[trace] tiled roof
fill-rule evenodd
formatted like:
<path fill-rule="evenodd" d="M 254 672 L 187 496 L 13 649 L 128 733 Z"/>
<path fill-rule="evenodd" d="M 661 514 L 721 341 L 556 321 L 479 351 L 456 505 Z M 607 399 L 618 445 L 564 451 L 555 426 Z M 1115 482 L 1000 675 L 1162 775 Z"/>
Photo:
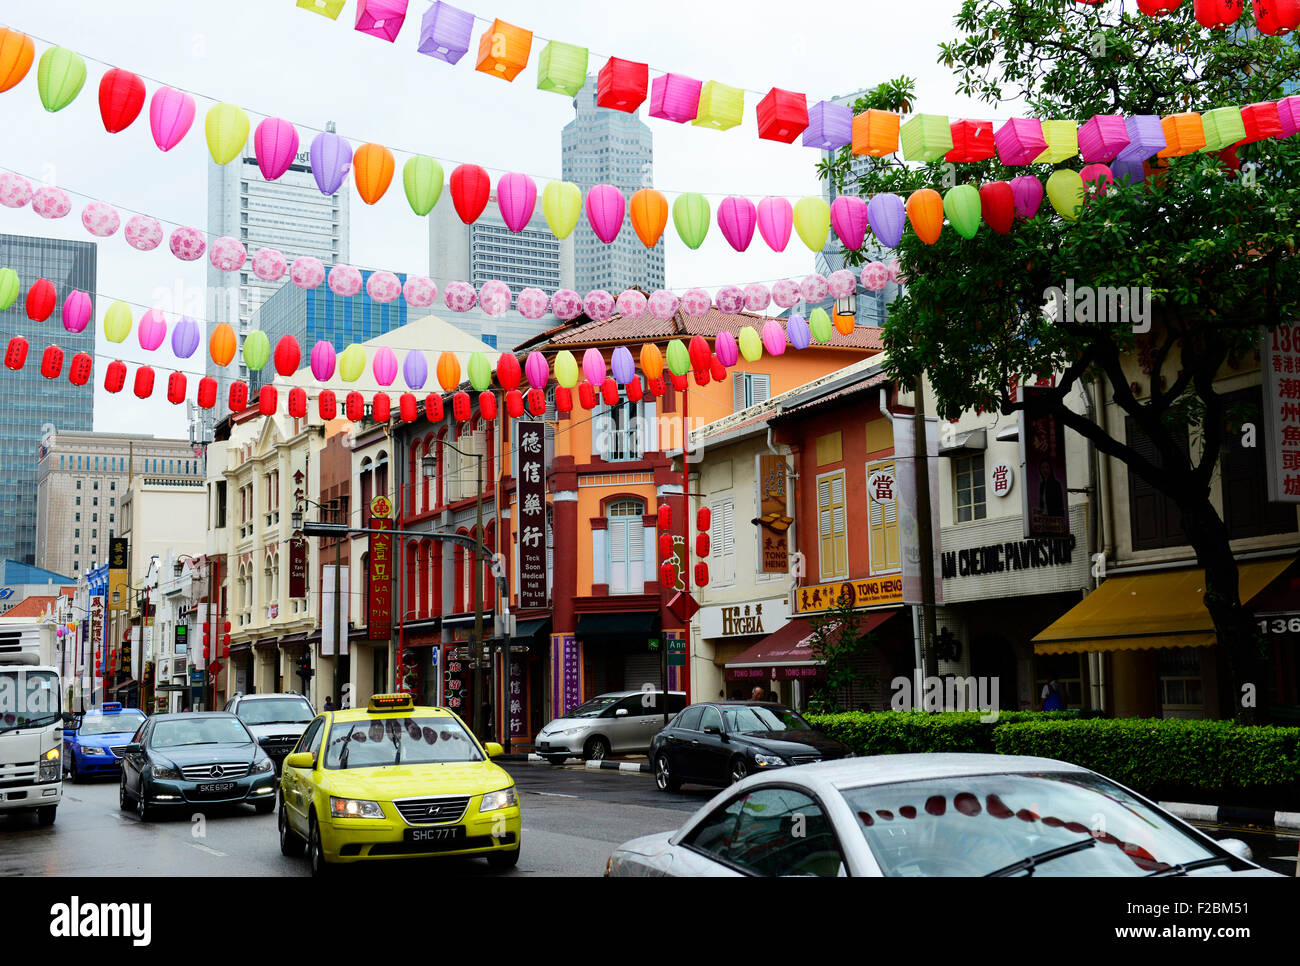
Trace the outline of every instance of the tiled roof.
<path fill-rule="evenodd" d="M 783 419 L 790 416 L 808 411 L 887 384 L 891 382 L 892 377 L 884 373 L 876 373 L 863 380 L 807 402 L 798 404 L 771 414 L 770 418 L 774 420 Z"/>
<path fill-rule="evenodd" d="M 7 617 L 32 618 L 44 616 L 46 608 L 53 604 L 58 598 L 54 596 L 35 596 L 26 598 L 9 610 L 3 615 Z"/>

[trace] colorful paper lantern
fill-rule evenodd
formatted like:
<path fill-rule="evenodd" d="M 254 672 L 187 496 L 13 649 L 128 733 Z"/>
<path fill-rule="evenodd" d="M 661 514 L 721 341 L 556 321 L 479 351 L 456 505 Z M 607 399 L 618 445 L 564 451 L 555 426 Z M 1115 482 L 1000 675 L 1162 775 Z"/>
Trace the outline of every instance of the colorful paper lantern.
<path fill-rule="evenodd" d="M 797 313 L 789 317 L 786 325 L 785 336 L 793 348 L 801 350 L 807 348 L 811 342 L 811 334 L 809 326 L 805 318 Z M 766 337 L 766 326 L 764 334 Z"/>
<path fill-rule="evenodd" d="M 813 105 L 809 112 L 809 123 L 803 134 L 801 142 L 803 146 L 832 151 L 852 143 L 854 117 L 849 106 L 822 100 Z"/>
<path fill-rule="evenodd" d="M 719 206 L 717 217 L 719 227 L 725 239 L 734 250 L 742 252 L 747 249 L 753 237 L 757 216 L 756 207 L 748 198 L 732 196 L 724 199 Z"/>
<path fill-rule="evenodd" d="M 335 419 L 337 415 L 337 401 L 336 394 L 331 390 L 325 389 L 320 392 L 318 396 L 318 412 L 321 419 L 326 421 Z"/>
<path fill-rule="evenodd" d="M 1100 162 L 1108 162 L 1115 159 L 1123 149 L 1129 145 L 1130 139 L 1124 117 L 1120 115 L 1095 115 L 1081 126 L 1078 132 L 1078 142 L 1082 159 L 1087 163 Z"/>
<path fill-rule="evenodd" d="M 359 294 L 363 286 L 363 281 L 360 271 L 354 267 L 345 265 L 336 265 L 328 271 L 328 284 L 331 290 L 337 295 L 344 298 L 349 298 Z"/>
<path fill-rule="evenodd" d="M 1275 137 L 1284 138 L 1294 135 L 1300 128 L 1300 96 L 1293 95 L 1280 99 L 1277 103 L 1279 119 L 1283 131 Z"/>
<path fill-rule="evenodd" d="M 12 306 L 21 290 L 21 282 L 19 277 L 13 269 L 6 267 L 0 269 L 0 311 L 6 310 Z"/>
<path fill-rule="evenodd" d="M 981 161 L 993 158 L 995 150 L 992 122 L 962 119 L 949 124 L 954 147 L 945 156 L 945 160 L 957 163 Z"/>
<path fill-rule="evenodd" d="M 28 318 L 35 322 L 43 322 L 49 318 L 52 313 L 57 302 L 57 292 L 52 282 L 41 277 L 30 287 L 25 300 L 25 308 Z M 130 321 L 129 308 L 127 308 L 128 329 Z M 118 302 L 114 305 L 121 305 L 125 307 L 125 303 Z"/>
<path fill-rule="evenodd" d="M 861 114 L 852 117 L 852 131 L 851 150 L 853 154 L 877 157 L 881 157 L 898 151 L 901 119 L 897 113 L 869 108 Z"/>
<path fill-rule="evenodd" d="M 543 216 L 556 239 L 566 238 L 572 232 L 578 221 L 582 206 L 582 194 L 577 185 L 571 182 L 553 182 L 547 184 L 542 193 Z"/>
<path fill-rule="evenodd" d="M 906 202 L 906 212 L 913 229 L 925 244 L 934 244 L 940 236 L 944 217 L 943 200 L 936 190 L 924 188 L 911 193 Z"/>
<path fill-rule="evenodd" d="M 493 392 L 485 391 L 479 394 L 478 402 L 480 414 L 485 421 L 493 421 L 497 418 L 498 406 L 496 397 Z"/>
<path fill-rule="evenodd" d="M 1250 143 L 1276 137 L 1283 132 L 1277 102 L 1260 102 L 1242 108 L 1241 115 L 1246 134 L 1244 141 Z"/>
<path fill-rule="evenodd" d="M 442 397 L 436 393 L 432 393 L 426 396 L 424 407 L 426 418 L 431 422 L 436 423 L 441 422 L 444 418 L 444 405 Z"/>
<path fill-rule="evenodd" d="M 981 218 L 981 205 L 979 191 L 975 186 L 968 184 L 953 186 L 945 194 L 943 200 L 944 212 L 953 228 L 958 234 L 967 239 L 973 238 L 977 232 Z"/>
<path fill-rule="evenodd" d="M 504 401 L 507 415 L 513 418 L 519 418 L 523 415 L 525 410 L 524 399 L 522 393 L 517 389 L 506 392 Z M 557 402 L 559 392 L 563 392 L 567 393 L 570 391 L 561 387 L 557 389 Z"/>
<path fill-rule="evenodd" d="M 401 295 L 403 287 L 401 282 L 394 273 L 386 271 L 379 271 L 371 273 L 365 281 L 365 289 L 369 297 L 378 304 L 387 304 L 393 302 Z"/>
<path fill-rule="evenodd" d="M 93 313 L 93 305 L 90 296 L 86 293 L 75 289 L 65 298 L 62 309 L 62 322 L 67 331 L 74 334 L 83 331 L 89 323 Z M 3 302 L 3 294 L 0 294 L 0 302 Z"/>
<path fill-rule="evenodd" d="M 814 273 L 804 278 L 800 283 L 800 294 L 803 301 L 815 303 L 826 299 L 829 289 L 828 283 L 825 277 Z"/>
<path fill-rule="evenodd" d="M 712 80 L 703 84 L 700 92 L 697 112 L 691 123 L 695 126 L 709 127 L 718 130 L 727 130 L 740 124 L 743 118 L 744 93 L 742 89 L 732 87 Z"/>
<path fill-rule="evenodd" d="M 427 380 L 428 374 L 428 365 L 424 352 L 418 349 L 412 349 L 407 352 L 403 360 L 403 378 L 407 387 L 413 390 L 418 390 L 423 388 Z"/>
<path fill-rule="evenodd" d="M 99 105 L 102 120 L 107 133 L 118 133 L 131 125 L 139 115 L 143 107 L 146 93 L 144 82 L 138 75 L 118 68 L 112 68 L 102 76 L 99 88 Z"/>
<path fill-rule="evenodd" d="M 1016 216 L 1023 219 L 1028 220 L 1036 216 L 1042 201 L 1044 193 L 1042 182 L 1036 177 L 1031 175 L 1025 175 L 1014 178 L 1010 183 L 1014 199 Z"/>
<path fill-rule="evenodd" d="M 711 351 L 708 343 L 701 335 L 695 335 L 690 341 L 688 348 L 688 357 L 692 369 L 699 370 L 707 368 L 711 358 Z"/>
<path fill-rule="evenodd" d="M 294 387 L 289 390 L 287 398 L 287 411 L 291 418 L 305 418 L 307 410 L 307 399 L 305 390 L 301 387 Z"/>
<path fill-rule="evenodd" d="M 81 386 L 86 384 L 92 375 L 93 359 L 89 354 L 83 352 L 75 354 L 69 364 L 68 377 L 71 384 L 75 386 Z"/>
<path fill-rule="evenodd" d="M 831 224 L 842 245 L 847 249 L 855 251 L 860 250 L 865 240 L 868 223 L 867 203 L 860 198 L 841 194 L 832 203 L 830 207 Z"/>
<path fill-rule="evenodd" d="M 680 238 L 692 251 L 699 248 L 708 232 L 710 220 L 710 205 L 703 195 L 696 193 L 687 193 L 679 196 L 673 204 L 673 221 Z"/>
<path fill-rule="evenodd" d="M 359 345 L 350 343 L 337 358 L 339 377 L 346 382 L 354 382 L 359 379 L 365 368 L 366 357 L 364 349 Z"/>
<path fill-rule="evenodd" d="M 600 107 L 634 113 L 646 99 L 648 86 L 648 64 L 611 57 L 598 73 L 596 105 Z"/>
<path fill-rule="evenodd" d="M 1006 166 L 1018 166 L 1030 163 L 1047 149 L 1047 143 L 1041 120 L 1030 118 L 1012 118 L 999 127 L 994 136 L 996 152 L 1001 163 Z"/>
<path fill-rule="evenodd" d="M 297 0 L 297 7 L 322 15 L 332 20 L 337 20 L 347 0 Z"/>
<path fill-rule="evenodd" d="M 1187 112 L 1179 114 L 1171 115 L 1162 119 L 1162 126 L 1167 146 L 1157 154 L 1157 158 L 1176 157 L 1183 156 L 1199 151 L 1206 146 L 1206 139 L 1200 114 L 1196 112 Z"/>
<path fill-rule="evenodd" d="M 597 403 L 597 396 L 595 388 L 590 382 L 582 381 L 578 386 L 578 392 L 579 402 L 583 409 L 590 411 L 596 407 Z"/>
<path fill-rule="evenodd" d="M 148 366 L 140 366 L 136 372 L 134 383 L 134 394 L 141 399 L 149 398 L 152 394 L 154 388 L 155 378 L 154 370 Z"/>
<path fill-rule="evenodd" d="M 1008 234 L 1013 224 L 1016 212 L 1015 195 L 1011 185 L 1005 181 L 997 181 L 982 185 L 979 189 L 980 212 L 985 222 L 996 233 L 1004 235 Z"/>
<path fill-rule="evenodd" d="M 538 351 L 532 351 L 527 357 L 525 363 L 525 376 L 529 383 L 530 388 L 540 390 L 545 389 L 550 375 L 548 363 L 544 355 Z"/>
<path fill-rule="evenodd" d="M 495 317 L 503 315 L 510 308 L 511 300 L 511 294 L 509 286 L 500 280 L 485 281 L 478 296 L 480 308 L 488 315 Z"/>
<path fill-rule="evenodd" d="M 607 377 L 601 384 L 601 391 L 602 399 L 606 406 L 612 407 L 618 404 L 620 397 L 618 386 L 615 380 L 611 377 Z"/>
<path fill-rule="evenodd" d="M 181 141 L 188 132 L 196 115 L 196 105 L 193 97 L 187 93 L 168 87 L 160 87 L 153 95 L 150 101 L 150 122 L 151 132 L 156 145 L 162 151 L 168 151 Z"/>
<path fill-rule="evenodd" d="M 689 353 L 684 343 L 679 339 L 674 339 L 668 343 L 666 355 L 666 364 L 671 373 L 678 376 L 685 376 L 690 371 L 690 362 Z"/>
<path fill-rule="evenodd" d="M 762 199 L 757 206 L 757 226 L 764 240 L 773 251 L 783 252 L 789 241 L 793 224 L 793 209 L 788 199 L 768 196 Z"/>
<path fill-rule="evenodd" d="M 588 48 L 551 40 L 543 49 L 539 57 L 537 89 L 560 93 L 571 97 L 577 94 L 586 82 L 588 62 Z"/>
<path fill-rule="evenodd" d="M 467 364 L 467 375 L 471 385 L 477 392 L 483 392 L 490 388 L 492 379 L 492 373 L 491 366 L 483 352 L 473 352 Z"/>
<path fill-rule="evenodd" d="M 848 269 L 841 269 L 833 272 L 826 278 L 828 293 L 831 298 L 838 299 L 846 298 L 856 293 L 857 285 L 857 279 L 852 271 Z"/>
<path fill-rule="evenodd" d="M 523 230 L 531 218 L 535 209 L 537 194 L 536 186 L 531 177 L 518 173 L 508 173 L 501 178 L 497 187 L 497 204 L 503 220 L 510 231 L 518 233 Z"/>
<path fill-rule="evenodd" d="M 457 63 L 468 50 L 471 44 L 474 18 L 472 13 L 438 0 L 423 14 L 418 51 L 453 65 Z"/>
<path fill-rule="evenodd" d="M 209 110 L 205 120 L 205 133 L 210 154 L 216 164 L 221 165 L 229 163 L 241 154 L 248 140 L 250 125 L 249 117 L 238 105 L 223 102 L 215 105 Z"/>
<path fill-rule="evenodd" d="M 5 357 L 5 365 L 12 370 L 21 370 L 25 364 L 28 351 L 28 342 L 23 336 L 12 336 L 8 344 Z"/>
<path fill-rule="evenodd" d="M 1116 155 L 1116 160 L 1127 161 L 1143 161 L 1154 156 L 1166 147 L 1166 141 L 1163 123 L 1160 117 L 1153 115 L 1138 115 L 1125 118 L 1126 129 L 1130 143 Z"/>
<path fill-rule="evenodd" d="M 265 332 L 261 330 L 253 330 L 246 336 L 243 347 L 243 361 L 245 366 L 252 371 L 260 371 L 265 368 L 270 358 L 271 350 L 269 340 Z"/>
<path fill-rule="evenodd" d="M 313 176 L 322 194 L 331 196 L 338 191 L 351 168 L 353 156 L 352 148 L 347 141 L 335 133 L 325 131 L 314 138 L 309 148 L 309 161 Z"/>
<path fill-rule="evenodd" d="M 171 344 L 173 354 L 179 359 L 185 359 L 191 357 L 196 350 L 201 340 L 201 334 L 198 324 L 194 319 L 187 316 L 182 316 L 173 329 Z"/>
<path fill-rule="evenodd" d="M 659 379 L 662 375 L 664 364 L 662 353 L 658 346 L 652 343 L 644 343 L 640 351 L 639 360 L 641 369 L 648 379 L 652 380 Z"/>
<path fill-rule="evenodd" d="M 58 219 L 66 216 L 71 211 L 71 200 L 66 192 L 56 187 L 47 186 L 37 189 L 33 194 L 31 204 L 32 210 L 41 217 L 48 219 Z"/>
<path fill-rule="evenodd" d="M 151 308 L 144 313 L 137 328 L 137 337 L 141 348 L 147 351 L 155 351 L 165 339 L 167 326 L 163 313 L 158 308 Z"/>
<path fill-rule="evenodd" d="M 254 150 L 261 175 L 268 181 L 275 181 L 288 171 L 297 156 L 299 144 L 299 137 L 295 127 L 289 121 L 279 118 L 267 118 L 259 123 L 254 133 Z"/>
<path fill-rule="evenodd" d="M 645 247 L 652 248 L 657 244 L 667 223 L 668 207 L 666 199 L 662 192 L 652 188 L 642 188 L 632 194 L 628 207 L 629 214 L 634 230 Z"/>
<path fill-rule="evenodd" d="M 649 117 L 681 123 L 695 119 L 700 106 L 700 97 L 703 86 L 702 82 L 682 74 L 667 73 L 654 79 L 651 84 Z"/>
<path fill-rule="evenodd" d="M 490 196 L 491 184 L 487 171 L 477 164 L 461 164 L 454 169 L 450 178 L 450 187 L 454 208 L 464 224 L 470 224 L 477 220 L 485 208 Z"/>
<path fill-rule="evenodd" d="M 616 300 L 616 309 L 619 315 L 625 318 L 636 318 L 646 313 L 648 304 L 648 297 L 638 290 L 630 289 L 620 293 Z"/>
<path fill-rule="evenodd" d="M 628 385 L 635 377 L 635 362 L 629 350 L 624 346 L 619 346 L 614 349 L 611 359 L 610 370 L 616 383 L 620 385 Z"/>
<path fill-rule="evenodd" d="M 532 31 L 511 24 L 498 18 L 484 33 L 480 39 L 476 67 L 478 71 L 507 80 L 511 82 L 527 64 L 531 49 Z"/>
<path fill-rule="evenodd" d="M 795 203 L 793 211 L 793 221 L 796 232 L 807 247 L 815 253 L 820 251 L 825 247 L 830 225 L 830 207 L 823 198 L 816 196 L 806 196 Z"/>
<path fill-rule="evenodd" d="M 1110 168 L 1106 165 L 1098 163 L 1085 165 L 1079 174 L 1088 195 L 1102 195 L 1110 188 L 1114 179 Z"/>
<path fill-rule="evenodd" d="M 151 251 L 157 248 L 161 243 L 163 235 L 162 228 L 158 221 L 146 216 L 136 215 L 127 220 L 124 230 L 124 237 L 129 245 L 139 251 Z"/>
<path fill-rule="evenodd" d="M 501 388 L 508 391 L 517 388 L 521 379 L 522 371 L 518 361 L 513 353 L 505 352 L 498 357 L 496 367 L 496 375 L 497 381 Z"/>
<path fill-rule="evenodd" d="M 1151 17 L 1159 17 L 1167 15 L 1175 11 L 1183 0 L 1137 0 L 1137 5 L 1141 13 Z"/>
<path fill-rule="evenodd" d="M 61 374 L 64 355 L 62 349 L 55 345 L 49 345 L 43 353 L 40 371 L 42 376 L 49 379 L 58 378 Z"/>
<path fill-rule="evenodd" d="M 594 385 L 599 385 L 604 381 L 606 374 L 606 366 L 600 350 L 593 347 L 586 350 L 583 357 L 582 366 L 583 376 Z"/>
<path fill-rule="evenodd" d="M 410 423 L 416 421 L 419 417 L 419 407 L 418 402 L 414 394 L 408 392 L 402 394 L 399 398 L 399 413 L 403 422 Z"/>
<path fill-rule="evenodd" d="M 47 111 L 56 112 L 64 108 L 75 99 L 83 87 L 86 77 L 86 64 L 80 55 L 64 47 L 50 47 L 43 52 L 38 63 L 37 83 L 40 100 Z"/>
<path fill-rule="evenodd" d="M 130 306 L 123 301 L 118 300 L 113 302 L 105 313 L 103 325 L 105 338 L 110 342 L 119 343 L 124 342 L 132 327 L 133 321 Z"/>
<path fill-rule="evenodd" d="M 1077 124 L 1070 120 L 1049 120 L 1041 122 L 1043 134 L 1048 146 L 1034 159 L 1034 163 L 1049 163 L 1056 164 L 1074 157 L 1079 153 Z"/>
<path fill-rule="evenodd" d="M 358 193 L 366 204 L 373 205 L 384 195 L 390 186 L 395 169 L 395 160 L 391 151 L 384 146 L 374 143 L 367 143 L 358 148 L 353 157 L 353 174 Z"/>
<path fill-rule="evenodd" d="M 1244 6 L 1243 0 L 1193 0 L 1194 17 L 1204 28 L 1220 30 L 1237 21 L 1241 14 Z"/>
<path fill-rule="evenodd" d="M 700 289 L 691 289 L 684 294 L 681 300 L 681 310 L 684 314 L 697 317 L 701 317 L 707 314 L 712 306 L 712 300 L 707 291 Z"/>
<path fill-rule="evenodd" d="M 902 199 L 894 193 L 885 192 L 873 196 L 868 203 L 868 220 L 873 233 L 883 246 L 896 249 L 900 243 L 905 224 L 906 208 Z"/>
<path fill-rule="evenodd" d="M 1208 110 L 1202 113 L 1201 118 L 1206 144 L 1201 150 L 1207 153 L 1218 152 L 1246 139 L 1247 134 L 1240 108 L 1231 106 Z"/>
<path fill-rule="evenodd" d="M 551 308 L 554 315 L 563 321 L 568 321 L 575 318 L 583 312 L 583 300 L 577 293 L 567 289 L 559 289 L 551 297 Z"/>
<path fill-rule="evenodd" d="M 702 386 L 707 386 L 712 382 L 711 373 L 709 368 L 704 369 L 698 369 L 694 370 L 694 375 L 697 385 Z"/>
<path fill-rule="evenodd" d="M 527 404 L 530 415 L 537 417 L 541 417 L 545 415 L 547 408 L 546 393 L 540 388 L 531 388 L 527 394 Z"/>
<path fill-rule="evenodd" d="M 354 30 L 390 42 L 394 42 L 404 22 L 407 10 L 408 0 L 358 0 Z"/>
<path fill-rule="evenodd" d="M 713 380 L 720 383 L 726 380 L 727 372 L 726 368 L 715 354 L 710 361 L 709 374 Z"/>
<path fill-rule="evenodd" d="M 365 413 L 365 403 L 364 398 L 360 392 L 356 391 L 351 391 L 346 395 L 344 409 L 346 418 L 351 422 L 358 423 L 364 419 Z"/>
<path fill-rule="evenodd" d="M 881 262 L 873 261 L 864 266 L 860 276 L 863 287 L 869 291 L 881 291 L 886 287 L 889 281 L 889 275 L 887 267 Z"/>
<path fill-rule="evenodd" d="M 168 377 L 167 395 L 168 401 L 176 405 L 184 403 L 187 389 L 187 380 L 185 375 L 180 372 L 172 372 Z"/>
<path fill-rule="evenodd" d="M 443 391 L 449 393 L 455 390 L 460 383 L 461 371 L 459 360 L 454 353 L 445 351 L 440 354 L 436 368 L 436 376 Z"/>
<path fill-rule="evenodd" d="M 799 283 L 793 280 L 783 279 L 774 283 L 772 287 L 772 302 L 781 308 L 790 308 L 799 302 L 802 297 Z"/>
<path fill-rule="evenodd" d="M 675 586 L 676 578 L 676 571 L 674 565 L 668 562 L 665 562 L 660 565 L 659 576 L 661 586 L 667 588 L 671 588 Z"/>
<path fill-rule="evenodd" d="M 406 161 L 403 168 L 403 186 L 409 205 L 416 214 L 422 217 L 428 214 L 436 204 L 441 194 L 444 181 L 444 173 L 441 164 L 433 158 L 425 156 L 413 156 Z"/>
<path fill-rule="evenodd" d="M 196 398 L 197 406 L 206 409 L 212 409 L 216 403 L 218 384 L 216 379 L 205 376 L 200 379 Z"/>
<path fill-rule="evenodd" d="M 822 307 L 816 307 L 809 314 L 808 323 L 811 336 L 820 344 L 828 343 L 833 337 L 833 326 L 829 315 Z"/>
<path fill-rule="evenodd" d="M 329 341 L 318 340 L 313 348 L 310 357 L 310 365 L 313 376 L 319 382 L 326 382 L 334 375 L 336 364 L 336 354 L 333 346 Z"/>
<path fill-rule="evenodd" d="M 916 114 L 900 127 L 899 138 L 905 161 L 929 162 L 942 159 L 954 146 L 949 120 L 946 116 L 929 114 Z"/>
<path fill-rule="evenodd" d="M 802 93 L 789 91 L 774 87 L 758 102 L 756 112 L 759 138 L 790 144 L 808 127 L 809 119 L 806 96 Z"/>
<path fill-rule="evenodd" d="M 583 310 L 588 317 L 594 321 L 605 321 L 613 316 L 615 308 L 615 303 L 612 295 L 604 290 L 594 290 L 589 292 L 583 303 Z"/>
<path fill-rule="evenodd" d="M 586 210 L 589 222 L 598 238 L 605 244 L 612 243 L 620 231 L 626 207 L 625 197 L 621 191 L 612 185 L 599 184 L 594 186 L 588 191 L 586 199 Z"/>
<path fill-rule="evenodd" d="M 707 587 L 710 579 L 708 563 L 705 561 L 699 561 L 694 566 L 694 582 L 696 586 L 702 588 Z"/>
<path fill-rule="evenodd" d="M 1046 189 L 1047 195 L 1054 209 L 1065 219 L 1069 221 L 1077 220 L 1078 213 L 1084 203 L 1084 184 L 1079 172 L 1069 169 L 1057 169 L 1047 180 Z"/>
<path fill-rule="evenodd" d="M 33 188 L 28 180 L 13 172 L 0 172 L 0 203 L 9 208 L 20 208 L 26 205 L 31 201 L 33 194 Z"/>
<path fill-rule="evenodd" d="M 28 36 L 8 28 L 0 28 L 0 93 L 9 90 L 21 81 L 27 74 L 34 59 L 34 41 Z"/>
<path fill-rule="evenodd" d="M 277 342 L 274 354 L 274 363 L 276 371 L 279 375 L 286 377 L 292 375 L 298 370 L 301 359 L 301 351 L 297 339 L 291 335 L 284 335 Z M 382 383 L 386 385 L 392 382 L 390 378 L 389 383 Z"/>
<path fill-rule="evenodd" d="M 247 260 L 247 252 L 242 243 L 233 237 L 223 236 L 212 243 L 209 252 L 209 260 L 211 265 L 219 271 L 232 272 L 240 270 Z"/>
<path fill-rule="evenodd" d="M 729 314 L 734 314 L 744 310 L 745 293 L 743 289 L 734 285 L 728 285 L 719 289 L 715 296 L 714 305 L 719 311 Z"/>
<path fill-rule="evenodd" d="M 209 350 L 212 361 L 219 368 L 224 368 L 233 360 L 237 347 L 237 342 L 234 330 L 229 323 L 220 323 L 213 330 L 209 340 Z M 123 333 L 122 338 L 114 341 L 121 341 L 126 337 Z"/>
<path fill-rule="evenodd" d="M 628 400 L 635 403 L 641 401 L 644 395 L 644 391 L 639 377 L 635 377 L 626 385 L 625 392 Z M 558 405 L 558 394 L 559 390 L 557 390 L 557 407 Z"/>
<path fill-rule="evenodd" d="M 741 328 L 737 338 L 738 347 L 742 358 L 749 362 L 755 362 L 762 357 L 763 342 L 757 331 L 751 326 L 747 325 Z"/>
<path fill-rule="evenodd" d="M 767 286 L 761 283 L 750 283 L 745 289 L 744 307 L 746 311 L 757 313 L 765 312 L 771 301 L 771 294 Z"/>
<path fill-rule="evenodd" d="M 124 387 L 126 375 L 126 364 L 120 360 L 115 360 L 106 367 L 105 374 L 105 389 L 110 393 L 120 392 Z M 5 361 L 8 363 L 8 356 Z"/>
<path fill-rule="evenodd" d="M 670 291 L 658 290 L 648 298 L 648 307 L 652 316 L 659 320 L 667 320 L 673 318 L 677 312 L 680 304 L 678 297 Z"/>
<path fill-rule="evenodd" d="M 1300 0 L 1251 0 L 1256 26 L 1262 34 L 1274 36 L 1287 33 L 1300 27 Z"/>

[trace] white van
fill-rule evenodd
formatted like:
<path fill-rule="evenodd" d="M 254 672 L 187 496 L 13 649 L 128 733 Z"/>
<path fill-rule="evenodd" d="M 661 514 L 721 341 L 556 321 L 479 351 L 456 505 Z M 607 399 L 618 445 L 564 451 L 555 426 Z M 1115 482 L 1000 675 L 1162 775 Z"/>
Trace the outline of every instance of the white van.
<path fill-rule="evenodd" d="M 53 627 L 34 622 L 0 619 L 0 812 L 34 811 L 41 826 L 54 823 L 62 791 L 62 751 L 64 719 L 59 670 L 55 664 Z"/>

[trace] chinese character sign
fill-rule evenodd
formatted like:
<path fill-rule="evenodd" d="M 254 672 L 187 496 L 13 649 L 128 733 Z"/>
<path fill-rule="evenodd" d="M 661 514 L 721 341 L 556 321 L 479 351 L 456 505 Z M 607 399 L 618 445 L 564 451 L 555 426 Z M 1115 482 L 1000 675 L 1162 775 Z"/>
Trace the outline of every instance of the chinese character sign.
<path fill-rule="evenodd" d="M 551 638 L 551 672 L 552 690 L 551 697 L 555 716 L 559 717 L 581 704 L 581 648 L 573 634 L 553 634 Z"/>
<path fill-rule="evenodd" d="M 517 527 L 520 598 L 519 609 L 545 608 L 549 600 L 546 563 L 547 535 L 544 459 L 544 423 L 537 421 L 522 421 L 517 423 L 518 439 L 518 518 Z"/>
<path fill-rule="evenodd" d="M 111 538 L 109 542 L 109 595 L 108 606 L 111 611 L 119 612 L 128 610 L 128 541 L 124 538 Z"/>
<path fill-rule="evenodd" d="M 463 646 L 449 646 L 444 646 L 444 674 L 443 703 L 446 708 L 461 714 L 467 705 L 469 672 L 468 661 L 468 648 Z"/>
<path fill-rule="evenodd" d="M 1004 461 L 994 464 L 989 470 L 989 488 L 995 497 L 1006 497 L 1012 489 L 1014 478 L 1014 473 L 1010 464 Z"/>
<path fill-rule="evenodd" d="M 393 572 L 392 549 L 392 537 L 386 534 L 372 533 L 369 540 L 370 590 L 367 634 L 371 640 L 381 640 L 390 636 L 392 628 L 392 580 Z M 386 517 L 374 516 L 371 522 L 372 528 L 380 530 L 392 530 L 392 520 Z"/>
<path fill-rule="evenodd" d="M 1019 431 L 1023 478 L 1022 497 L 1025 538 L 1061 536 L 1069 534 L 1069 527 L 1064 426 L 1051 414 L 1033 415 L 1021 410 Z M 1023 400 L 1032 400 L 1035 395 L 1051 391 L 1045 388 L 1025 386 L 1021 390 Z"/>
<path fill-rule="evenodd" d="M 1263 358 L 1264 439 L 1268 496 L 1269 502 L 1300 503 L 1300 325 L 1282 324 L 1264 333 Z"/>
<path fill-rule="evenodd" d="M 525 709 L 524 678 L 524 666 L 522 661 L 511 661 L 507 695 L 509 722 L 509 734 L 511 738 L 524 738 L 528 737 Z"/>
<path fill-rule="evenodd" d="M 787 469 L 784 457 L 759 455 L 759 490 L 761 557 L 761 573 L 786 573 L 789 569 L 787 532 L 792 521 L 787 515 Z"/>
<path fill-rule="evenodd" d="M 299 538 L 290 541 L 289 575 L 289 596 L 293 598 L 305 598 L 307 594 L 307 547 L 306 540 Z"/>

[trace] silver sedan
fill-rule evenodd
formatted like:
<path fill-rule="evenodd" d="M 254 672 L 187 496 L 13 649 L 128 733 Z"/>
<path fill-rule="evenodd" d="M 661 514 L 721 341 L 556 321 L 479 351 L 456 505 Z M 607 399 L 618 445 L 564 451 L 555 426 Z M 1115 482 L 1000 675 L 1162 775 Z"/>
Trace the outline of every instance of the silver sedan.
<path fill-rule="evenodd" d="M 621 845 L 607 862 L 607 876 L 1066 876 L 1273 875 L 1251 862 L 1249 849 L 1238 840 L 1214 840 L 1135 793 L 1086 768 L 1046 758 L 972 754 L 907 754 L 831 761 L 753 775 L 716 796 L 677 831 L 641 837 Z"/>

